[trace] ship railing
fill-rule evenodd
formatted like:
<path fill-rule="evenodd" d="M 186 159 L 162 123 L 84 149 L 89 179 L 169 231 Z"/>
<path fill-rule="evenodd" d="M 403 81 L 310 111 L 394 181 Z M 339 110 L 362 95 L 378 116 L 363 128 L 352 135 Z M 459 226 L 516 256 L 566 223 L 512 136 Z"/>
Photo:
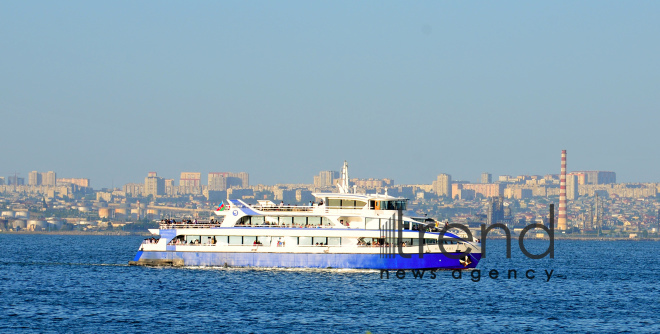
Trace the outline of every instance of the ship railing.
<path fill-rule="evenodd" d="M 258 205 L 253 207 L 254 209 L 262 211 L 271 211 L 294 212 L 311 212 L 316 210 L 314 209 L 321 209 L 324 207 L 320 206 L 292 206 L 288 205 L 282 206 L 262 206 Z"/>
<path fill-rule="evenodd" d="M 179 246 L 215 246 L 219 244 L 207 243 L 175 243 L 171 242 L 166 245 Z"/>
<path fill-rule="evenodd" d="M 208 228 L 221 227 L 221 223 L 199 223 L 195 224 L 183 223 L 175 223 L 173 224 L 160 224 L 160 229 L 168 229 L 189 228 Z"/>
<path fill-rule="evenodd" d="M 237 224 L 233 226 L 236 227 L 241 227 L 270 228 L 302 228 L 315 229 L 322 228 L 326 229 L 330 228 L 334 228 L 333 226 L 323 225 L 306 225 L 308 226 L 300 225 L 267 225 L 263 224 L 259 225 L 247 225 Z"/>
<path fill-rule="evenodd" d="M 330 206 L 322 205 L 320 206 L 316 205 L 310 206 L 306 205 L 300 206 L 293 206 L 289 205 L 283 206 L 263 206 L 257 205 L 252 207 L 254 209 L 265 212 L 310 212 L 327 213 L 331 210 L 340 210 L 344 213 L 350 214 L 351 213 L 359 213 L 363 211 L 363 207 L 353 206 Z"/>

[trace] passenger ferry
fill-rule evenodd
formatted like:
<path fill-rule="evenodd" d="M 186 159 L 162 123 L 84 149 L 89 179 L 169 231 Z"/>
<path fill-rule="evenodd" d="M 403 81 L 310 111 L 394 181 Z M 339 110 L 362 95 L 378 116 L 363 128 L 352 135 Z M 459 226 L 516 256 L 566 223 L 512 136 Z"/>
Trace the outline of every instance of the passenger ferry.
<path fill-rule="evenodd" d="M 150 232 L 160 237 L 144 241 L 131 264 L 141 265 L 260 267 L 378 269 L 382 270 L 417 269 L 464 269 L 476 267 L 482 253 L 478 240 L 467 240 L 451 233 L 445 233 L 441 241 L 445 254 L 440 249 L 438 224 L 435 220 L 403 215 L 407 205 L 407 199 L 383 194 L 364 194 L 350 192 L 348 182 L 348 167 L 346 161 L 342 169 L 338 193 L 313 193 L 317 201 L 309 205 L 291 206 L 260 200 L 255 206 L 238 199 L 229 200 L 214 212 L 217 218 L 199 224 L 165 223 Z M 450 258 L 461 252 L 469 252 L 461 258 Z"/>

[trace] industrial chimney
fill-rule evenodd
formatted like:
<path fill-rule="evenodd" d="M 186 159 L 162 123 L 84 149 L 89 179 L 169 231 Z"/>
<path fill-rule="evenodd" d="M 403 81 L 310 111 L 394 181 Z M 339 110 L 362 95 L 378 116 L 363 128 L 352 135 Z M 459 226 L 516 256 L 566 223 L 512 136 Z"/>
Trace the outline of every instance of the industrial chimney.
<path fill-rule="evenodd" d="M 561 169 L 560 184 L 559 207 L 557 225 L 557 230 L 566 230 L 567 228 L 566 210 L 567 206 L 566 187 L 566 150 L 562 150 L 561 157 Z"/>

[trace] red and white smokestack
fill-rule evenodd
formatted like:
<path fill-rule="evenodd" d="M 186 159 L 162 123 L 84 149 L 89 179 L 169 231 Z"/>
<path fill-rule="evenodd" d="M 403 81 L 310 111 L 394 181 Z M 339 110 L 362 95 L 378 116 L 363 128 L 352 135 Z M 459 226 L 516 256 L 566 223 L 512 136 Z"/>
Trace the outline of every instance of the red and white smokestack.
<path fill-rule="evenodd" d="M 561 159 L 561 167 L 560 186 L 559 205 L 557 225 L 557 230 L 567 230 L 567 219 L 566 210 L 567 206 L 566 187 L 566 150 L 562 150 Z"/>

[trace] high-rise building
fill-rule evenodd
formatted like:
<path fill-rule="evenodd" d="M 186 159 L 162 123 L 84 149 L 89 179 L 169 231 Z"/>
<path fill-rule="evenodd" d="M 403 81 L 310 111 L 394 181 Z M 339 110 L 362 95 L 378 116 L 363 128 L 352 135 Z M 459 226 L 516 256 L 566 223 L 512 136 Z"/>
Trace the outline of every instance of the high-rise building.
<path fill-rule="evenodd" d="M 487 210 L 487 221 L 488 225 L 498 223 L 504 219 L 504 203 L 502 197 L 490 197 Z"/>
<path fill-rule="evenodd" d="M 28 178 L 28 185 L 31 186 L 38 186 L 42 184 L 42 174 L 36 171 L 33 171 L 29 173 Z"/>
<path fill-rule="evenodd" d="M 241 181 L 241 187 L 244 188 L 248 188 L 249 186 L 249 174 L 246 172 L 240 172 L 238 173 L 230 173 L 234 175 L 230 175 L 230 176 L 239 178 Z"/>
<path fill-rule="evenodd" d="M 481 174 L 481 183 L 483 184 L 492 183 L 492 174 L 484 172 L 484 173 Z"/>
<path fill-rule="evenodd" d="M 443 196 L 447 197 L 452 198 L 452 192 L 451 183 L 452 185 L 451 179 L 451 175 L 447 174 L 439 174 L 435 183 L 436 186 L 435 189 L 437 196 Z"/>
<path fill-rule="evenodd" d="M 609 184 L 616 183 L 616 173 L 611 171 L 575 171 L 574 173 L 578 175 L 580 184 Z"/>
<path fill-rule="evenodd" d="M 572 173 L 567 175 L 566 184 L 567 195 L 567 199 L 572 200 L 576 200 L 579 196 L 579 189 L 578 176 Z"/>
<path fill-rule="evenodd" d="M 5 180 L 6 181 L 6 185 L 12 185 L 17 186 L 26 184 L 25 183 L 25 179 L 20 177 L 18 177 L 15 173 L 15 175 L 7 177 Z"/>
<path fill-rule="evenodd" d="M 144 196 L 152 195 L 154 197 L 162 196 L 165 195 L 165 179 L 161 177 L 158 177 L 156 172 L 149 172 L 147 177 L 145 179 L 144 192 Z"/>
<path fill-rule="evenodd" d="M 175 180 L 173 179 L 165 179 L 165 191 L 167 196 L 174 196 L 178 195 L 178 187 L 175 187 L 174 182 L 175 184 Z"/>
<path fill-rule="evenodd" d="M 223 191 L 227 190 L 227 184 L 228 174 L 230 173 L 220 172 L 213 172 L 208 174 L 208 190 L 213 191 Z"/>
<path fill-rule="evenodd" d="M 340 178 L 340 173 L 337 171 L 321 171 L 318 176 L 319 177 L 314 176 L 314 186 L 318 188 L 326 187 L 330 187 L 334 186 L 335 182 L 335 180 Z"/>
<path fill-rule="evenodd" d="M 183 194 L 201 194 L 201 173 L 197 172 L 181 172 L 180 177 L 179 188 Z"/>
<path fill-rule="evenodd" d="M 47 173 L 43 173 L 42 176 L 42 184 L 48 186 L 56 186 L 57 182 L 56 173 L 53 171 L 48 171 Z"/>

